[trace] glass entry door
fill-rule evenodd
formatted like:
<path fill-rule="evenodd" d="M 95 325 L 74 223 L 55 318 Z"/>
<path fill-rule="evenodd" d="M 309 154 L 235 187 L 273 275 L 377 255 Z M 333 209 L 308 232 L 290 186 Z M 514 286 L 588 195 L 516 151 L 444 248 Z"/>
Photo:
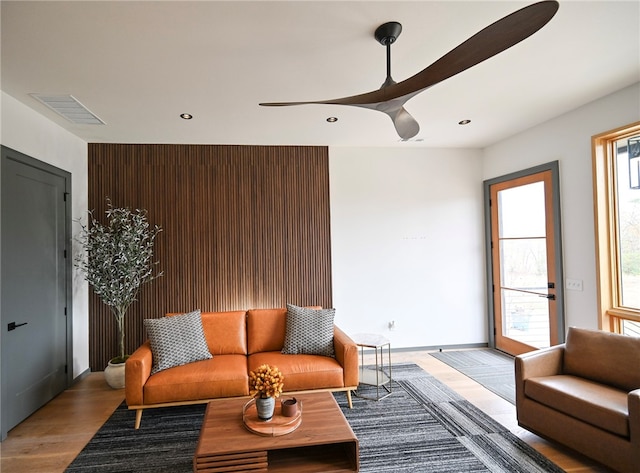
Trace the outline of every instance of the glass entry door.
<path fill-rule="evenodd" d="M 562 278 L 559 270 L 559 234 L 556 230 L 552 170 L 544 170 L 489 185 L 490 203 L 491 263 L 491 292 L 493 311 L 493 322 L 496 348 L 514 355 L 560 343 L 563 336 L 562 323 L 559 319 L 559 306 L 562 300 Z"/>

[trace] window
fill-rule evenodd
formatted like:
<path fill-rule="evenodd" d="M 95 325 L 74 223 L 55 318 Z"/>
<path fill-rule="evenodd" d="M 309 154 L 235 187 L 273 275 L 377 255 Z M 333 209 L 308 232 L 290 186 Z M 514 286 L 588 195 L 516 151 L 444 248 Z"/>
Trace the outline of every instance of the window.
<path fill-rule="evenodd" d="M 606 330 L 635 335 L 640 334 L 640 156 L 640 122 L 598 135 L 592 138 L 593 158 L 598 290 L 598 301 L 601 327 Z"/>

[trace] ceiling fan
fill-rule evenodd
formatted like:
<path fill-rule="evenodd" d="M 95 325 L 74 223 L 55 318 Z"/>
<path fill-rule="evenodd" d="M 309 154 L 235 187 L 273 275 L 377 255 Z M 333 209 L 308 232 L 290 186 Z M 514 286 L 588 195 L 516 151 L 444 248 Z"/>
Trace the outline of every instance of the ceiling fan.
<path fill-rule="evenodd" d="M 413 137 L 420 131 L 419 123 L 404 109 L 404 104 L 414 96 L 432 86 L 465 70 L 511 47 L 535 33 L 551 20 L 559 8 L 558 2 L 554 0 L 545 0 L 520 9 L 486 27 L 420 72 L 405 80 L 397 83 L 391 77 L 391 65 L 390 56 L 391 46 L 396 40 L 403 29 L 399 22 L 388 22 L 378 27 L 374 35 L 375 39 L 387 48 L 387 77 L 380 89 L 363 94 L 328 100 L 316 101 L 260 103 L 261 106 L 284 106 L 316 104 L 350 105 L 380 111 L 388 115 L 391 119 L 399 136 L 405 141 Z"/>

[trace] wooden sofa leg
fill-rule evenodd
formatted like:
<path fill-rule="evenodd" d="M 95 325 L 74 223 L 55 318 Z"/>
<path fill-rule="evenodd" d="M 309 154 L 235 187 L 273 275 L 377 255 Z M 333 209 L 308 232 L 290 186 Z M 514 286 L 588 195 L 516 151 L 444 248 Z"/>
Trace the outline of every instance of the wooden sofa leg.
<path fill-rule="evenodd" d="M 142 415 L 143 411 L 143 409 L 137 409 L 136 412 L 135 425 L 135 429 L 139 429 L 141 422 Z"/>
<path fill-rule="evenodd" d="M 350 389 L 346 391 L 347 399 L 349 408 L 352 408 L 352 394 Z"/>

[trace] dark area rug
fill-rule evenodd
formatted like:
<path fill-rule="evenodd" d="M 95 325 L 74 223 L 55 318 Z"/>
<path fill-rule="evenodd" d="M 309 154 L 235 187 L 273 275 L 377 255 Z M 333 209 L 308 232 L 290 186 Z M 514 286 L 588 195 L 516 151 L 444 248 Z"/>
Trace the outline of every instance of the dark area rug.
<path fill-rule="evenodd" d="M 528 472 L 551 473 L 563 471 L 510 432 L 449 388 L 414 364 L 393 365 L 394 383 L 393 394 L 382 401 L 372 401 L 353 397 L 353 410 L 347 407 L 345 393 L 336 393 L 336 398 L 359 440 L 361 466 L 360 471 L 364 473 L 405 472 Z M 113 414 L 66 471 L 70 472 L 157 472 L 186 473 L 192 471 L 192 461 L 205 408 L 201 405 L 145 410 L 140 430 L 133 429 L 134 413 L 123 404 Z"/>
<path fill-rule="evenodd" d="M 459 371 L 509 402 L 515 405 L 515 387 L 514 358 L 495 349 L 474 349 L 472 350 L 462 350 L 435 352 L 429 353 L 434 357 Z"/>

